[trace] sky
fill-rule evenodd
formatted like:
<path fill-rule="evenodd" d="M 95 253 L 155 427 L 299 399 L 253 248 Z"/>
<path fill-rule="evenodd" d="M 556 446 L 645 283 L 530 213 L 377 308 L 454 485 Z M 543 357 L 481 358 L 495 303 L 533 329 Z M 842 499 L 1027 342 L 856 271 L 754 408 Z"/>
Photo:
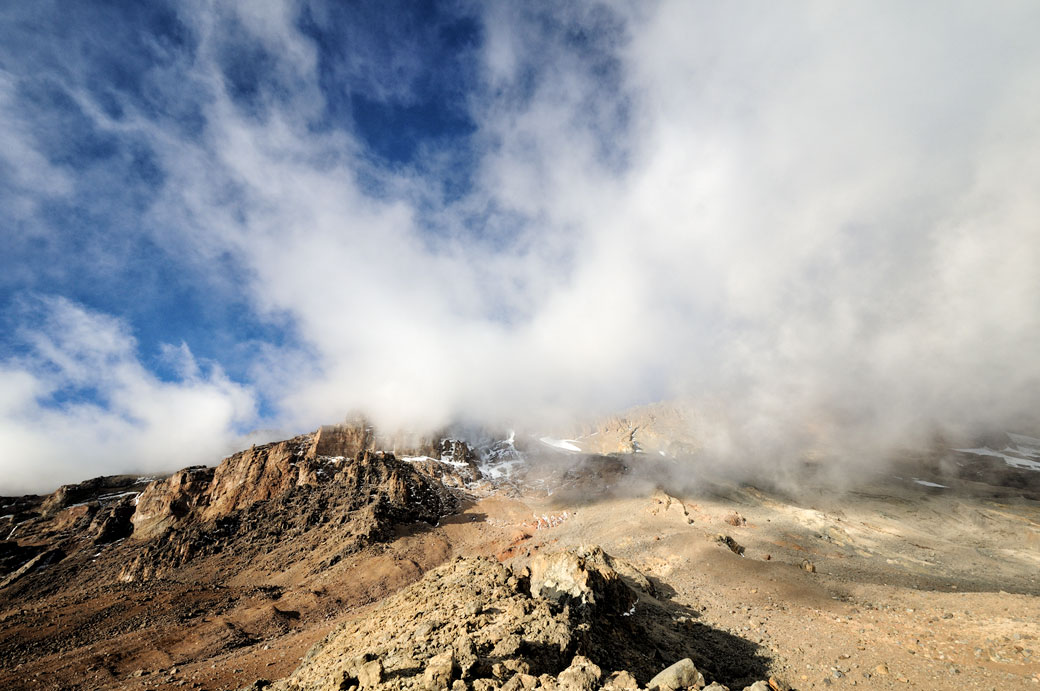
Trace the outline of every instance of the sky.
<path fill-rule="evenodd" d="M 611 3 L 208 1 L 59 3 L 41 0 L 0 6 L 0 493 L 40 491 L 101 474 L 165 471 L 218 459 L 255 439 L 305 432 L 360 410 L 384 427 L 430 429 L 460 420 L 538 427 L 660 400 L 686 400 L 727 410 L 738 452 L 768 465 L 807 427 L 860 455 L 907 443 L 941 426 L 1034 430 L 1040 416 L 1040 121 L 1040 5 L 1034 2 L 659 2 Z"/>

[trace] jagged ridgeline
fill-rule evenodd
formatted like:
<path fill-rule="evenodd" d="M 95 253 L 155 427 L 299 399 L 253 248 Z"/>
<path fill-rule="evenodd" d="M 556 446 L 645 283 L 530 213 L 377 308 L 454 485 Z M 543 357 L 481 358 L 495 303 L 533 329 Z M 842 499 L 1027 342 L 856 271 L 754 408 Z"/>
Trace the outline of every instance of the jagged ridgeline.
<path fill-rule="evenodd" d="M 176 567 L 202 555 L 218 553 L 233 545 L 239 557 L 265 550 L 288 539 L 296 539 L 320 526 L 323 538 L 338 540 L 325 565 L 366 545 L 392 537 L 395 524 L 419 522 L 432 523 L 458 509 L 458 499 L 448 488 L 478 481 L 481 475 L 474 455 L 465 442 L 444 438 L 421 438 L 407 440 L 379 437 L 370 426 L 360 423 L 322 427 L 316 433 L 253 448 L 231 456 L 215 468 L 189 468 L 150 485 L 141 495 L 132 519 L 134 530 L 131 539 L 146 542 L 140 554 L 122 573 L 124 579 L 142 578 Z"/>
<path fill-rule="evenodd" d="M 431 524 L 458 509 L 459 496 L 453 489 L 480 485 L 482 459 L 465 442 L 445 436 L 405 438 L 381 435 L 362 420 L 319 428 L 317 432 L 251 448 L 232 455 L 215 467 L 191 466 L 160 479 L 125 476 L 101 478 L 62 487 L 51 495 L 7 500 L 6 541 L 0 543 L 0 575 L 8 586 L 34 570 L 62 561 L 67 554 L 124 540 L 134 549 L 117 576 L 127 582 L 167 575 L 202 556 L 228 554 L 240 561 L 293 543 L 302 554 L 311 552 L 320 541 L 328 553 L 322 565 L 329 566 L 363 546 L 391 538 L 396 525 L 420 522 Z"/>

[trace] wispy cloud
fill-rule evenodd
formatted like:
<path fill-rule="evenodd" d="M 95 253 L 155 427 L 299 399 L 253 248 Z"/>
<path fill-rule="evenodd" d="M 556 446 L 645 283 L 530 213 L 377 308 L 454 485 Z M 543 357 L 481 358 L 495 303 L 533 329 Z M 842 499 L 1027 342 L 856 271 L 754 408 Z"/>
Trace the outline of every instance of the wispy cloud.
<path fill-rule="evenodd" d="M 144 366 L 126 323 L 60 298 L 36 298 L 21 306 L 26 322 L 34 325 L 20 329 L 19 340 L 26 345 L 23 355 L 5 361 L 0 369 L 0 437 L 4 444 L 4 491 L 38 490 L 83 476 L 83 472 L 104 473 L 164 471 L 202 457 L 218 458 L 234 449 L 237 423 L 255 418 L 255 401 L 251 390 L 228 380 L 217 364 L 196 362 L 187 346 L 176 347 L 177 378 L 162 381 Z"/>

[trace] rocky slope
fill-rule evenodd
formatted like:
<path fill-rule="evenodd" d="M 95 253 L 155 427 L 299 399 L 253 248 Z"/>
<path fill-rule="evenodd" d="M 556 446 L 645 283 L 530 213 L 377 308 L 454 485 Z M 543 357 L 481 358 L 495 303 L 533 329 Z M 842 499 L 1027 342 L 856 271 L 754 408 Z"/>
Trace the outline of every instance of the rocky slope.
<path fill-rule="evenodd" d="M 61 487 L 49 496 L 3 499 L 6 514 L 0 527 L 8 539 L 0 543 L 0 577 L 8 586 L 31 572 L 62 561 L 66 555 L 129 538 L 135 549 L 118 576 L 125 582 L 169 575 L 198 557 L 226 553 L 243 560 L 318 528 L 341 535 L 345 541 L 330 561 L 370 543 L 388 539 L 397 525 L 421 522 L 431 524 L 459 507 L 456 490 L 481 480 L 476 457 L 464 442 L 448 438 L 401 440 L 378 435 L 362 420 L 321 428 L 315 433 L 254 447 L 232 455 L 214 467 L 189 467 L 164 478 L 106 477 Z M 28 561 L 47 552 L 47 558 Z"/>
<path fill-rule="evenodd" d="M 414 688 L 496 689 L 569 688 L 697 688 L 708 682 L 734 689 L 822 688 L 855 683 L 861 688 L 1032 688 L 1040 680 L 1038 586 L 1040 513 L 1027 488 L 994 482 L 1006 471 L 1032 473 L 1040 448 L 1031 437 L 1004 434 L 940 455 L 916 457 L 843 494 L 809 485 L 797 493 L 746 485 L 699 471 L 686 474 L 666 429 L 683 421 L 657 411 L 633 432 L 635 415 L 618 418 L 599 455 L 571 449 L 604 432 L 567 439 L 489 436 L 473 446 L 448 433 L 430 438 L 383 435 L 359 420 L 236 453 L 215 467 L 189 467 L 165 478 L 103 477 L 40 497 L 0 498 L 0 672 L 3 689 L 237 689 L 248 683 L 285 689 Z"/>
<path fill-rule="evenodd" d="M 659 624 L 670 619 L 668 608 L 655 598 L 649 581 L 628 564 L 628 583 L 614 567 L 615 562 L 598 547 L 581 547 L 534 557 L 528 564 L 514 564 L 512 568 L 486 558 L 460 558 L 428 574 L 423 580 L 387 599 L 366 618 L 341 626 L 312 649 L 292 676 L 271 686 L 272 691 L 323 691 L 331 689 L 459 689 L 519 691 L 534 689 L 704 689 L 707 680 L 698 667 L 743 689 L 761 663 L 747 645 L 734 637 L 721 659 L 707 659 L 696 641 L 675 628 Z M 773 679 L 774 688 L 787 688 L 781 681 Z M 710 689 L 728 688 L 714 682 Z"/>

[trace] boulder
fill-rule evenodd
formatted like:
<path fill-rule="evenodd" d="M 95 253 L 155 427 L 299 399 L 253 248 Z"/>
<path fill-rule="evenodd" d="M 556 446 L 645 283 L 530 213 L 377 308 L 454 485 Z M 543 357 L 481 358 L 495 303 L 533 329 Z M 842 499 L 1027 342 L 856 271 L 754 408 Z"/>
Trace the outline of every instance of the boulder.
<path fill-rule="evenodd" d="M 549 554 L 538 554 L 530 562 L 530 589 L 532 597 L 541 597 L 562 605 L 570 605 L 579 609 L 595 609 L 600 613 L 620 615 L 629 612 L 637 600 L 637 596 L 624 582 L 619 574 L 611 565 L 608 557 L 599 546 L 583 546 L 568 551 Z"/>
<path fill-rule="evenodd" d="M 377 659 L 365 663 L 359 666 L 356 674 L 359 684 L 362 688 L 373 688 L 379 685 L 383 679 L 383 667 L 381 661 Z"/>
<path fill-rule="evenodd" d="M 633 675 L 627 671 L 622 670 L 614 672 L 608 677 L 604 686 L 605 689 L 632 690 L 639 690 L 639 684 Z"/>
<path fill-rule="evenodd" d="M 424 671 L 423 682 L 424 687 L 430 691 L 439 691 L 451 687 L 456 668 L 453 651 L 448 651 L 431 657 L 427 663 Z"/>
<path fill-rule="evenodd" d="M 559 673 L 558 678 L 559 687 L 571 691 L 591 691 L 600 687 L 599 682 L 602 675 L 601 669 L 586 657 L 576 655 L 568 668 Z"/>
<path fill-rule="evenodd" d="M 650 681 L 647 686 L 648 690 L 658 689 L 662 691 L 676 691 L 689 688 L 702 689 L 706 683 L 703 676 L 697 669 L 691 659 L 685 658 L 663 670 Z"/>

